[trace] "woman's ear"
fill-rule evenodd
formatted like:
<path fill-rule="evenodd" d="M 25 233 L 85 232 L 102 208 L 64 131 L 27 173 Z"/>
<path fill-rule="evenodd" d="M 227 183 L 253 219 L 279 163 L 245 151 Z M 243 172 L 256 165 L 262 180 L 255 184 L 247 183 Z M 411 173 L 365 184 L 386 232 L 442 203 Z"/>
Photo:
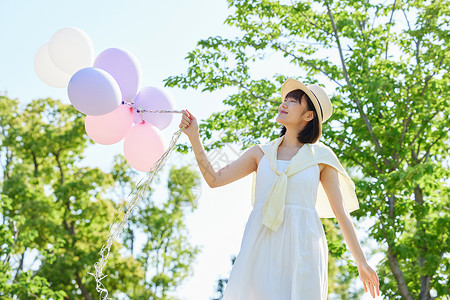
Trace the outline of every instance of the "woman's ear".
<path fill-rule="evenodd" d="M 306 113 L 306 117 L 307 121 L 310 121 L 314 119 L 315 115 L 314 111 L 307 111 Z"/>

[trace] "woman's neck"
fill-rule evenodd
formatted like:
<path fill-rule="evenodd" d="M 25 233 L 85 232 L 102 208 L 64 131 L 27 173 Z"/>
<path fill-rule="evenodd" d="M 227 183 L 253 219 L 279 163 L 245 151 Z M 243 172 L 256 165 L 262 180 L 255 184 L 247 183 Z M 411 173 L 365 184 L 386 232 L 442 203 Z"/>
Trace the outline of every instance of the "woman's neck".
<path fill-rule="evenodd" d="M 303 146 L 305 144 L 300 142 L 299 142 L 297 138 L 298 134 L 297 132 L 290 131 L 286 131 L 286 132 L 280 145 L 280 146 L 288 148 L 299 148 Z"/>

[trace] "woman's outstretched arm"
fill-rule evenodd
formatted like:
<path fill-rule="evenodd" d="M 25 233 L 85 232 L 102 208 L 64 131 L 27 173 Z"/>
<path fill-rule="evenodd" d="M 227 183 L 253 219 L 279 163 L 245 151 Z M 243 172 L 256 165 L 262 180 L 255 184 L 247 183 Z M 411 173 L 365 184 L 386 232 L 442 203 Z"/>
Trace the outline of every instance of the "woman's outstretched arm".
<path fill-rule="evenodd" d="M 194 152 L 198 165 L 205 180 L 211 188 L 219 187 L 228 184 L 246 176 L 256 170 L 257 167 L 256 162 L 256 154 L 259 150 L 257 145 L 254 146 L 247 150 L 236 160 L 216 172 L 206 156 L 205 150 L 200 138 L 197 121 L 195 117 L 187 111 L 183 110 L 183 118 L 179 127 L 186 127 L 183 132 L 188 136 Z"/>
<path fill-rule="evenodd" d="M 329 165 L 326 164 L 320 175 L 320 180 L 329 200 L 332 209 L 335 215 L 345 240 L 357 264 L 358 270 L 366 291 L 366 293 L 369 287 L 372 297 L 375 297 L 375 288 L 378 296 L 380 295 L 379 290 L 379 280 L 375 272 L 368 264 L 357 237 L 353 223 L 349 214 L 345 209 L 343 205 L 343 200 L 338 177 L 338 171 Z"/>

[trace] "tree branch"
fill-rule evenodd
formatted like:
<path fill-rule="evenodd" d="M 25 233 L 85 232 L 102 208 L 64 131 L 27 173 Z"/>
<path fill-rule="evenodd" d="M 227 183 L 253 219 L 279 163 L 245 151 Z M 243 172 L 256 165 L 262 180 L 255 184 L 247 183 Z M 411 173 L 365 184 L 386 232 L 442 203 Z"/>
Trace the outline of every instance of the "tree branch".
<path fill-rule="evenodd" d="M 11 248 L 13 248 L 17 242 L 18 235 L 19 231 L 17 228 L 17 221 L 13 220 L 12 220 L 14 236 L 13 241 L 13 245 L 12 243 Z M 4 261 L 4 265 L 8 264 L 11 256 L 11 252 L 9 252 Z"/>
<path fill-rule="evenodd" d="M 59 159 L 59 154 L 61 150 L 60 150 L 56 152 L 55 151 L 54 156 L 55 158 L 59 169 L 60 171 L 60 184 L 63 185 L 65 181 L 64 175 L 63 172 L 62 166 Z"/>
<path fill-rule="evenodd" d="M 420 41 L 418 37 L 416 42 L 416 40 L 414 40 L 416 45 L 416 61 L 417 67 L 420 67 L 420 54 L 419 56 L 420 48 Z"/>
<path fill-rule="evenodd" d="M 441 59 L 437 68 L 437 70 L 433 71 L 433 73 L 425 78 L 425 83 L 420 95 L 421 96 L 423 96 L 428 84 L 428 83 L 431 79 L 437 72 L 441 66 L 445 57 L 445 54 L 444 54 Z"/>
<path fill-rule="evenodd" d="M 320 72 L 330 79 L 330 80 L 334 82 L 341 87 L 343 86 L 342 84 L 337 81 L 333 78 L 327 73 L 320 68 L 303 58 L 294 54 L 291 52 L 286 49 L 288 48 L 283 48 L 277 44 L 272 45 L 277 49 L 289 55 L 290 55 L 296 59 L 303 62 L 308 65 Z"/>
<path fill-rule="evenodd" d="M 37 158 L 33 150 L 30 149 L 32 155 L 34 166 L 34 176 L 37 177 L 38 177 L 38 172 L 39 172 L 38 168 L 39 166 L 37 160 Z"/>
<path fill-rule="evenodd" d="M 339 38 L 336 25 L 334 21 L 328 1 L 325 1 L 329 17 L 332 24 L 333 29 L 337 45 L 338 45 L 341 62 L 344 74 L 347 84 L 352 90 L 354 90 L 353 86 L 350 82 L 345 63 Z M 380 144 L 378 140 L 373 133 L 373 129 L 368 118 L 364 112 L 362 108 L 361 103 L 356 95 L 354 100 L 362 118 L 365 123 L 372 140 L 381 155 L 383 151 Z M 382 156 L 386 165 L 392 166 L 392 164 L 387 157 Z"/>
<path fill-rule="evenodd" d="M 392 22 L 393 15 L 395 10 L 396 2 L 396 0 L 394 0 L 393 8 L 391 14 L 390 19 L 387 25 L 390 25 Z M 387 60 L 388 44 L 387 39 L 386 41 L 386 45 L 385 60 Z M 388 27 L 388 32 L 387 32 L 389 36 L 390 27 Z"/>
<path fill-rule="evenodd" d="M 381 209 L 373 205 L 368 208 L 373 212 L 374 216 L 377 216 L 379 220 L 379 224 L 381 225 L 381 230 L 385 240 L 388 246 L 388 258 L 389 264 L 395 279 L 399 288 L 400 293 L 404 299 L 414 300 L 410 293 L 408 289 L 402 272 L 400 269 L 398 262 L 397 255 L 395 252 L 395 240 L 391 241 L 387 233 L 385 224 L 389 223 L 382 217 L 384 216 L 380 213 Z"/>
<path fill-rule="evenodd" d="M 294 4 L 292 0 L 291 3 L 291 7 L 296 11 L 302 15 L 308 23 L 314 26 L 314 28 L 321 30 L 326 35 L 330 34 L 329 33 L 323 30 L 322 30 L 320 26 L 318 26 L 317 22 L 314 22 L 307 17 L 303 12 L 303 10 L 298 9 Z M 311 10 L 312 12 L 312 9 Z"/>
<path fill-rule="evenodd" d="M 358 23 L 360 27 L 362 38 L 365 44 L 366 42 L 367 42 L 364 30 L 364 23 L 360 24 L 362 23 L 358 20 Z M 363 56 L 362 54 L 360 65 L 359 63 L 361 70 L 362 68 L 367 51 L 363 51 Z M 368 70 L 370 73 L 370 67 L 368 63 Z M 365 46 L 367 45 L 363 45 Z"/>
<path fill-rule="evenodd" d="M 318 43 L 302 41 L 293 41 L 291 42 L 295 44 L 299 44 L 302 45 L 300 44 L 312 45 L 316 46 L 316 45 L 325 47 L 325 44 L 323 43 Z M 337 46 L 331 45 L 328 46 L 331 47 L 338 49 L 337 48 Z M 353 51 L 349 46 L 349 50 L 343 50 L 346 51 Z"/>
<path fill-rule="evenodd" d="M 335 24 L 333 16 L 331 12 L 330 5 L 329 7 L 328 1 L 325 1 L 327 8 L 328 14 L 330 18 L 330 20 L 332 24 L 333 30 L 337 45 L 338 45 L 339 54 L 343 70 L 344 76 L 348 85 L 350 85 L 348 73 L 346 67 L 345 61 L 343 55 L 342 48 L 340 42 L 339 36 L 338 35 L 337 28 Z"/>
<path fill-rule="evenodd" d="M 380 223 L 384 237 L 388 246 L 388 258 L 389 264 L 393 274 L 398 286 L 400 293 L 404 299 L 414 300 L 410 293 L 408 289 L 402 272 L 399 266 L 397 256 L 393 249 L 395 248 L 388 236 L 385 226 L 385 219 L 384 221 L 381 214 L 379 215 Z"/>
<path fill-rule="evenodd" d="M 84 284 L 83 284 L 81 279 L 78 273 L 79 272 L 75 272 L 75 276 L 76 282 L 81 291 L 83 296 L 85 300 L 94 300 L 93 296 L 90 293 Z"/>
<path fill-rule="evenodd" d="M 59 154 L 61 150 L 60 148 L 57 152 L 54 152 L 54 156 L 56 160 L 58 167 L 60 171 L 60 184 L 63 185 L 64 185 L 65 181 L 64 173 L 59 158 Z M 66 220 L 63 220 L 62 223 L 65 228 L 71 235 L 76 235 L 74 222 L 70 223 L 70 227 Z M 68 212 L 70 212 L 70 200 L 68 197 L 66 201 L 65 200 L 65 205 L 67 209 Z M 75 243 L 75 240 L 72 242 Z"/>
<path fill-rule="evenodd" d="M 280 105 L 282 103 L 280 102 L 279 102 L 265 98 L 262 97 L 254 94 L 253 91 L 252 91 L 241 82 L 237 80 L 230 80 L 234 83 L 241 88 L 247 91 L 254 97 L 263 101 L 264 102 L 268 102 L 272 103 L 276 105 Z"/>
<path fill-rule="evenodd" d="M 362 154 L 363 152 L 358 146 L 349 143 L 343 139 L 339 137 L 336 139 L 348 145 L 354 149 L 357 153 Z M 352 156 L 350 156 L 352 160 L 353 160 L 359 164 L 362 168 L 364 170 L 368 167 L 364 164 L 358 161 Z M 382 171 L 375 163 L 371 161 L 372 166 L 380 173 L 382 173 Z M 366 169 L 367 174 L 374 178 L 376 177 L 375 174 L 373 174 L 367 170 Z"/>
<path fill-rule="evenodd" d="M 444 134 L 443 134 L 433 141 L 426 151 L 426 153 L 419 159 L 419 163 L 422 163 L 422 159 L 425 163 L 428 159 L 429 155 L 431 149 L 434 145 L 435 144 L 441 139 L 444 137 L 445 137 L 446 133 Z"/>
<path fill-rule="evenodd" d="M 402 7 L 402 11 L 404 16 L 407 23 L 408 29 L 411 31 L 410 23 L 409 22 L 405 11 Z"/>
<path fill-rule="evenodd" d="M 4 168 L 1 159 L 0 162 L 1 167 L 2 165 L 3 171 L 3 178 L 6 179 L 10 178 L 9 174 L 8 169 L 9 166 L 12 161 L 12 157 L 13 153 L 12 151 L 8 151 L 8 149 L 9 148 L 5 147 L 6 152 L 5 155 L 5 164 Z"/>
<path fill-rule="evenodd" d="M 412 119 L 413 113 L 412 111 L 403 121 L 403 126 L 401 136 L 399 140 L 399 145 L 402 146 L 403 144 L 404 138 L 406 134 L 407 130 L 408 127 Z M 407 98 L 405 102 L 405 112 L 407 112 L 410 104 L 411 103 L 409 93 L 409 89 L 410 87 L 408 85 L 407 90 Z M 400 163 L 403 159 L 399 162 L 398 159 L 397 157 L 397 168 L 400 164 Z"/>
<path fill-rule="evenodd" d="M 15 275 L 13 281 L 17 281 L 16 280 L 20 272 L 23 271 L 23 266 L 25 255 L 26 252 L 28 248 L 25 248 L 24 252 L 22 253 L 20 261 L 19 266 Z"/>
<path fill-rule="evenodd" d="M 45 259 L 44 261 L 41 261 L 41 265 L 39 267 L 33 274 L 30 278 L 31 279 L 33 279 L 43 267 L 46 263 Z M 36 257 L 35 262 L 37 259 Z M 33 263 L 34 265 L 34 262 Z"/>
<path fill-rule="evenodd" d="M 391 269 L 395 279 L 396 279 L 398 286 L 399 292 L 402 296 L 404 299 L 413 300 L 415 300 L 414 299 L 410 293 L 406 284 L 402 271 L 400 270 L 396 254 L 395 254 L 390 246 L 388 246 L 388 258 Z M 384 225 L 382 225 L 383 229 L 384 231 Z"/>
<path fill-rule="evenodd" d="M 429 275 L 420 275 L 420 290 L 419 299 L 429 299 L 428 294 L 429 296 L 429 289 L 430 279 L 431 279 Z M 415 201 L 420 207 L 423 206 L 424 199 L 423 196 L 423 191 L 420 187 L 420 185 L 416 185 L 414 189 L 414 193 Z M 423 255 L 423 253 L 428 253 L 427 241 L 424 241 L 422 249 L 422 255 L 419 251 L 418 260 L 419 264 L 419 268 L 422 268 L 424 266 L 426 259 Z M 425 235 L 425 227 L 423 227 L 423 221 L 422 216 L 418 215 L 418 220 L 416 224 L 416 232 L 424 237 Z"/>
<path fill-rule="evenodd" d="M 415 162 L 419 162 L 418 158 L 417 156 L 419 152 L 420 145 L 419 143 L 416 152 L 412 151 L 414 150 L 413 147 L 416 140 L 420 135 L 425 127 L 424 123 L 425 124 L 429 123 L 439 112 L 437 110 L 430 118 L 423 120 L 422 123 L 421 127 L 420 127 L 418 132 L 417 132 L 409 146 L 411 147 L 411 156 L 414 160 Z M 400 162 L 405 158 L 404 156 Z"/>

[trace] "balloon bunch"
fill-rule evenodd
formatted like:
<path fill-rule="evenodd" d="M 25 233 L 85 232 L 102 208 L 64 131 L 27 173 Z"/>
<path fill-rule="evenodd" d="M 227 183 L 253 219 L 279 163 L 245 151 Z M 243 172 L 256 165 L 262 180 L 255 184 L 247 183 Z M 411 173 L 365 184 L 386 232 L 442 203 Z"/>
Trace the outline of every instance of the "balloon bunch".
<path fill-rule="evenodd" d="M 88 135 L 93 141 L 99 144 L 108 145 L 114 144 L 124 139 L 124 154 L 128 163 L 137 170 L 146 172 L 150 170 L 167 149 L 161 131 L 169 125 L 173 118 L 173 113 L 183 113 L 173 110 L 175 105 L 172 96 L 162 87 L 149 86 L 139 89 L 142 78 L 142 72 L 139 62 L 133 54 L 123 49 L 115 48 L 110 48 L 103 51 L 94 60 L 94 47 L 91 39 L 84 31 L 75 27 L 66 27 L 56 32 L 49 41 L 37 51 L 34 61 L 35 72 L 43 82 L 53 87 L 67 88 L 68 97 L 74 108 L 86 115 L 85 122 L 85 128 Z"/>
<path fill-rule="evenodd" d="M 169 93 L 161 87 L 144 87 L 139 90 L 142 75 L 141 68 L 136 58 L 128 51 L 117 48 L 110 48 L 103 51 L 94 59 L 94 47 L 88 35 L 79 28 L 67 27 L 55 33 L 47 44 L 41 47 L 36 54 L 34 61 L 35 72 L 43 82 L 53 87 L 66 88 L 71 103 L 79 111 L 86 114 L 85 127 L 88 136 L 96 143 L 107 145 L 116 143 L 124 139 L 124 154 L 129 164 L 137 170 L 148 172 L 147 177 L 141 180 L 130 194 L 132 198 L 129 202 L 125 213 L 119 212 L 110 227 L 107 240 L 100 250 L 100 260 L 94 265 L 96 273 L 87 273 L 94 276 L 97 283 L 97 290 L 103 300 L 108 299 L 108 291 L 100 281 L 107 277 L 103 273 L 112 245 L 119 236 L 133 211 L 137 206 L 158 172 L 163 166 L 181 134 L 185 128 L 183 127 L 173 134 L 170 144 L 166 146 L 162 138 L 161 130 L 167 127 L 173 119 L 173 113 L 183 113 L 174 109 L 174 103 Z"/>

